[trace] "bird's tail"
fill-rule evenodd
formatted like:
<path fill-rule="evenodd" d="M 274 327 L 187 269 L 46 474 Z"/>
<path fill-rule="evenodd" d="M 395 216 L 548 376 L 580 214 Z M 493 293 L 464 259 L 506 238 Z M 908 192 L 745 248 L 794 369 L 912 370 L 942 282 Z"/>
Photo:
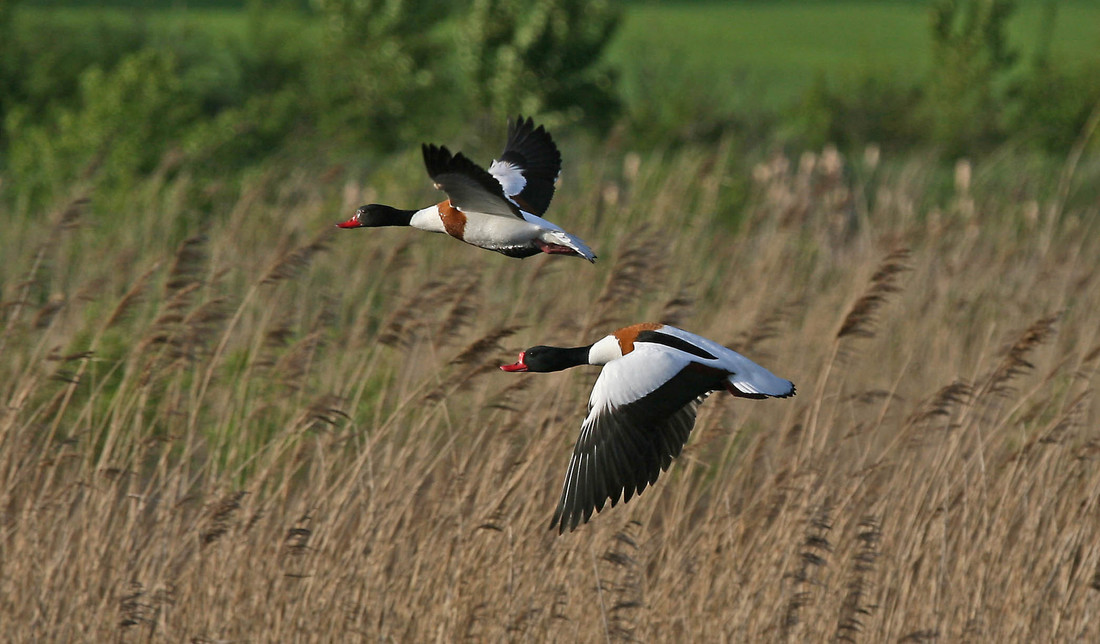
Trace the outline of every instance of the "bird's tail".
<path fill-rule="evenodd" d="M 790 381 L 776 376 L 764 368 L 755 365 L 757 369 L 750 373 L 733 374 L 726 379 L 726 388 L 732 395 L 746 398 L 761 399 L 770 397 L 785 398 L 795 395 L 796 391 L 794 384 Z"/>
<path fill-rule="evenodd" d="M 586 245 L 584 241 L 564 231 L 554 230 L 544 231 L 542 237 L 543 241 L 570 249 L 580 256 L 595 264 L 596 256 L 590 248 Z"/>

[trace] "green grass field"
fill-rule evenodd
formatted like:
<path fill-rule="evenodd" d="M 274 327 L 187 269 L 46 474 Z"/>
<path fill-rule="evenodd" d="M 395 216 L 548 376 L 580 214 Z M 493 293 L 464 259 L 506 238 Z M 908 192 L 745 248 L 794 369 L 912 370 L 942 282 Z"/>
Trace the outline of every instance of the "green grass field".
<path fill-rule="evenodd" d="M 628 6 L 622 28 L 609 50 L 608 59 L 623 69 L 629 93 L 639 82 L 639 75 L 657 73 L 690 79 L 679 83 L 709 87 L 712 94 L 729 99 L 734 107 L 748 102 L 769 107 L 788 105 L 817 75 L 848 80 L 866 73 L 911 80 L 930 72 L 928 54 L 930 47 L 928 2 L 877 2 L 864 0 L 833 2 L 760 2 L 640 4 Z M 1077 62 L 1100 60 L 1100 4 L 1087 2 L 1061 3 L 1056 22 L 1051 55 L 1057 60 Z M 1011 24 L 1011 36 L 1026 58 L 1037 43 L 1042 5 L 1038 2 L 1022 2 Z"/>

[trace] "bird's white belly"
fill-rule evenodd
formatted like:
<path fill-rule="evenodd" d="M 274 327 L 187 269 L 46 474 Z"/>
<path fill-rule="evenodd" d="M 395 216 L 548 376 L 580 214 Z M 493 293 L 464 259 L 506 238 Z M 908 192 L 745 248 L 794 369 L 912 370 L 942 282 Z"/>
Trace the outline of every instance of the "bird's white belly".
<path fill-rule="evenodd" d="M 469 215 L 465 224 L 462 237 L 467 243 L 483 247 L 490 248 L 521 245 L 529 243 L 537 237 L 541 231 L 537 226 L 517 218 L 513 219 L 499 216 L 483 216 Z"/>

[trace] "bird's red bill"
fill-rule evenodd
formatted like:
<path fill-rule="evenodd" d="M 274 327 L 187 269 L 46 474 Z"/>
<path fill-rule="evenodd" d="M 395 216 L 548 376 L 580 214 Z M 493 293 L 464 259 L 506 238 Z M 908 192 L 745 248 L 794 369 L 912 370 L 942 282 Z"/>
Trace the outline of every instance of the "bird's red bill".
<path fill-rule="evenodd" d="M 500 369 L 507 372 L 518 372 L 527 371 L 528 367 L 524 362 L 525 352 L 521 352 L 517 362 L 513 364 L 500 366 Z"/>
<path fill-rule="evenodd" d="M 350 219 L 344 222 L 336 224 L 339 228 L 351 228 L 359 226 L 358 216 L 355 216 Z"/>

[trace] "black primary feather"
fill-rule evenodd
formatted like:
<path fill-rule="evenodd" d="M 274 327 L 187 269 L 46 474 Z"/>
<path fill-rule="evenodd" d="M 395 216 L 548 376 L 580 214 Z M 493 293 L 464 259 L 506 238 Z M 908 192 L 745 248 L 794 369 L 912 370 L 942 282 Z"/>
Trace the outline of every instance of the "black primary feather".
<path fill-rule="evenodd" d="M 540 216 L 546 212 L 554 194 L 556 181 L 561 171 L 561 155 L 551 136 L 541 125 L 536 128 L 532 119 L 518 116 L 516 121 L 510 122 L 507 143 L 498 161 L 511 164 L 519 168 L 526 182 L 524 189 L 512 197 L 527 211 Z"/>
<path fill-rule="evenodd" d="M 453 206 L 465 211 L 504 216 L 523 217 L 516 208 L 505 196 L 499 182 L 487 171 L 474 163 L 461 153 L 452 155 L 446 147 L 424 144 L 422 150 L 427 172 L 439 188 L 447 194 Z"/>
<path fill-rule="evenodd" d="M 592 514 L 602 510 L 608 499 L 614 507 L 622 496 L 624 503 L 655 483 L 661 471 L 665 471 L 680 453 L 693 428 L 698 406 L 710 392 L 724 388 L 717 373 L 687 367 L 644 398 L 597 415 L 583 427 L 568 468 L 561 496 L 549 528 L 557 527 L 559 534 L 589 520 Z"/>

